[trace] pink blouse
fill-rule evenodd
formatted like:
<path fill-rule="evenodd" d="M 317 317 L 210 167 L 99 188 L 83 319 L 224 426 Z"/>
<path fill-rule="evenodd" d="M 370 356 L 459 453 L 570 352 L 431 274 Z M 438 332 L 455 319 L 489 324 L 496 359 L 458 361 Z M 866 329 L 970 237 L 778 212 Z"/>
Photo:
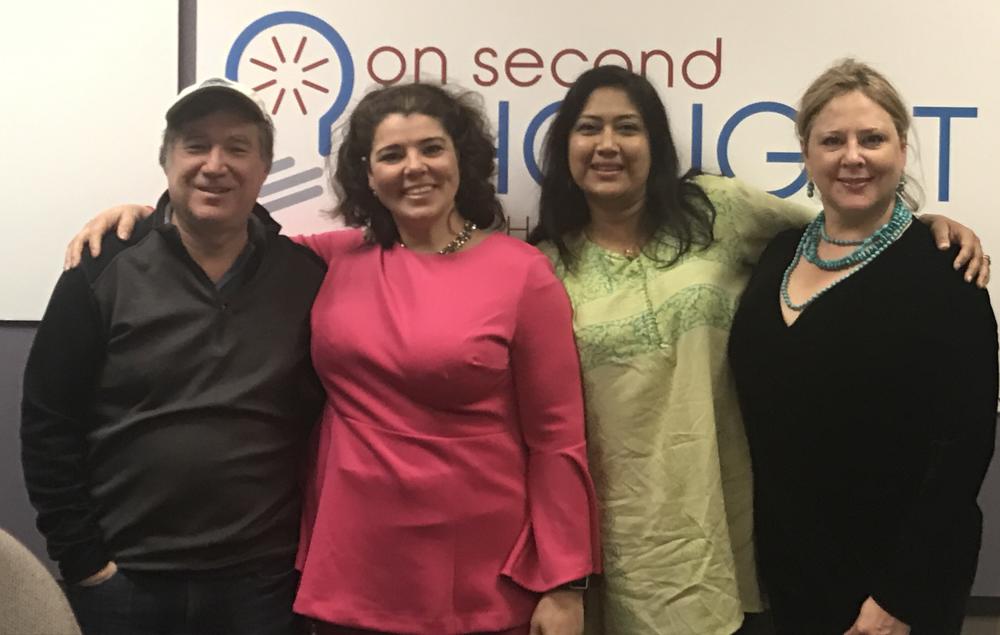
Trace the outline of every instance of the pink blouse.
<path fill-rule="evenodd" d="M 528 244 L 496 233 L 471 248 L 446 256 L 366 245 L 357 229 L 299 238 L 327 262 L 329 269 L 312 311 L 312 360 L 329 396 L 319 433 L 317 464 L 307 500 L 299 563 L 304 574 L 294 610 L 335 624 L 402 633 L 442 634 L 500 630 L 528 623 L 541 592 L 600 569 L 595 497 L 586 462 L 580 370 L 572 332 L 570 303 L 547 258 Z"/>

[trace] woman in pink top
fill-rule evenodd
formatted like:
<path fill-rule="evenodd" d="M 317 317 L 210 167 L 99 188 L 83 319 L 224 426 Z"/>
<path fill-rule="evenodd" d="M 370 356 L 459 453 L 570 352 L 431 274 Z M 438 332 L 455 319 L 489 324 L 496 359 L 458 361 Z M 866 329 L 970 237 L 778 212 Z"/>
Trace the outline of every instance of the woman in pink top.
<path fill-rule="evenodd" d="M 353 111 L 339 153 L 334 183 L 339 195 L 339 212 L 354 229 L 305 237 L 301 240 L 329 263 L 327 276 L 313 307 L 312 359 L 328 393 L 313 484 L 308 494 L 300 559 L 303 579 L 294 609 L 326 623 L 326 632 L 342 633 L 361 628 L 383 632 L 436 634 L 489 632 L 575 634 L 582 630 L 582 597 L 574 587 L 600 566 L 594 495 L 587 468 L 579 366 L 573 338 L 569 300 L 545 256 L 521 241 L 480 229 L 502 225 L 501 207 L 489 178 L 494 170 L 494 147 L 479 108 L 434 86 L 407 83 L 370 92 Z"/>

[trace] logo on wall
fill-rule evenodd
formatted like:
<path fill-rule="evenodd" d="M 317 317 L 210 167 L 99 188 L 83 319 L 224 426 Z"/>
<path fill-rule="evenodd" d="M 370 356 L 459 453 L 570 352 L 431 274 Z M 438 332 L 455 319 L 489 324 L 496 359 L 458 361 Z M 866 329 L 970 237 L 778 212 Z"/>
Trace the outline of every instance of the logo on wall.
<path fill-rule="evenodd" d="M 250 86 L 267 104 L 275 121 L 283 120 L 282 127 L 293 126 L 298 127 L 310 120 L 315 120 L 318 155 L 325 157 L 331 153 L 331 128 L 348 106 L 354 89 L 354 62 L 346 42 L 332 26 L 320 18 L 303 12 L 284 11 L 267 14 L 248 25 L 235 40 L 227 56 L 225 76 Z M 295 166 L 295 157 L 287 156 L 273 161 L 271 176 L 260 192 L 262 200 L 274 195 L 280 195 L 264 202 L 271 211 L 276 211 L 322 195 L 322 186 L 314 182 L 322 178 L 323 168 L 314 167 L 295 173 L 283 174 Z M 311 183 L 306 189 L 296 189 Z"/>

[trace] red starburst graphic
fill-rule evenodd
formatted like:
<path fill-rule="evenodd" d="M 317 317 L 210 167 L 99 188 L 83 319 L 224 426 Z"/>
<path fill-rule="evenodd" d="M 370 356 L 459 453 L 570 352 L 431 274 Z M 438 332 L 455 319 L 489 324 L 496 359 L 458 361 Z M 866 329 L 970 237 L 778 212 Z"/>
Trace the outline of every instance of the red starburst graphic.
<path fill-rule="evenodd" d="M 307 36 L 302 36 L 295 51 L 290 63 L 295 65 L 299 65 L 307 43 Z M 278 64 L 283 65 L 289 63 L 277 37 L 272 36 L 271 41 L 278 59 Z M 250 57 L 249 62 L 272 73 L 278 71 L 278 65 L 254 57 Z M 303 116 L 309 114 L 298 85 L 290 89 Z M 307 73 L 328 63 L 330 58 L 322 58 L 302 66 L 300 72 Z M 325 94 L 330 92 L 329 88 L 304 78 L 300 80 L 301 85 Z M 287 91 L 286 87 L 279 87 L 279 91 L 272 108 L 272 115 L 276 115 L 279 111 Z M 278 84 L 278 79 L 271 79 L 253 87 L 255 91 L 262 91 Z"/>

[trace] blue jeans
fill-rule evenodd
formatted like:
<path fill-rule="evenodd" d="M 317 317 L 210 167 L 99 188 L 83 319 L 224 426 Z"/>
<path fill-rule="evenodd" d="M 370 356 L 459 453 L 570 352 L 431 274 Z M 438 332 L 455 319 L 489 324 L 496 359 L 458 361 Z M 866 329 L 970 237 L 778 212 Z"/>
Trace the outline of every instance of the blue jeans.
<path fill-rule="evenodd" d="M 299 580 L 298 571 L 290 570 L 248 573 L 239 576 L 207 577 L 203 574 L 192 576 L 176 573 L 119 571 L 109 580 L 92 587 L 68 585 L 67 595 L 84 635 L 297 635 L 303 631 L 304 623 L 292 613 L 292 605 Z"/>

